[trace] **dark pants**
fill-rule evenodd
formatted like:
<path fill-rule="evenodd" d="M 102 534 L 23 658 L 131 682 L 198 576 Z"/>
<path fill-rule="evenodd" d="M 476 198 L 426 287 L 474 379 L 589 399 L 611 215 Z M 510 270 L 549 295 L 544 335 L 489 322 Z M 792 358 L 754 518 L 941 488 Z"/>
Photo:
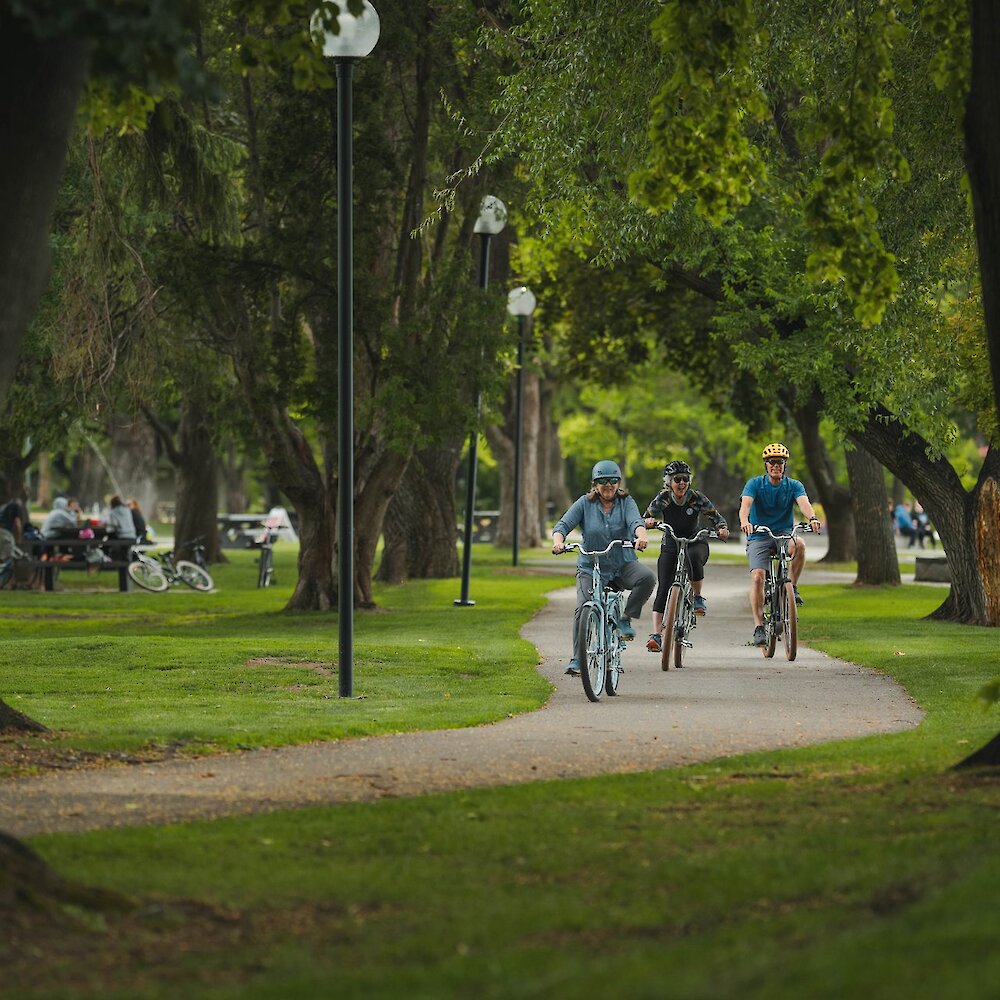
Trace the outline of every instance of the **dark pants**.
<path fill-rule="evenodd" d="M 624 613 L 629 619 L 640 617 L 642 609 L 652 593 L 657 580 L 651 570 L 636 560 L 625 564 L 619 573 L 612 581 L 629 591 Z M 593 597 L 593 579 L 591 569 L 577 569 L 577 604 L 574 615 L 574 622 L 571 646 L 575 651 L 575 640 L 582 606 Z"/>
<path fill-rule="evenodd" d="M 670 544 L 663 543 L 657 563 L 658 587 L 652 610 L 662 614 L 665 610 L 668 594 L 676 572 L 678 548 L 671 538 Z M 710 553 L 708 542 L 702 541 L 690 543 L 687 550 L 690 580 L 699 581 L 704 579 L 704 568 Z"/>

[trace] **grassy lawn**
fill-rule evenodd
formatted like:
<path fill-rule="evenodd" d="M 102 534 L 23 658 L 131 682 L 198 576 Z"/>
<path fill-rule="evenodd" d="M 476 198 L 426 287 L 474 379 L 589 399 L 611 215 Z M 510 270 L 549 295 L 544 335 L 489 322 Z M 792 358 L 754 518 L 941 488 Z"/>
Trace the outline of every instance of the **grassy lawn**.
<path fill-rule="evenodd" d="M 232 564 L 212 569 L 218 590 L 204 595 L 179 586 L 166 593 L 118 593 L 112 573 L 97 584 L 83 573 L 63 573 L 61 593 L 5 592 L 0 599 L 0 624 L 6 640 L 0 650 L 0 691 L 7 702 L 57 732 L 44 742 L 88 751 L 151 752 L 167 747 L 195 753 L 484 723 L 539 707 L 551 690 L 535 669 L 538 653 L 516 631 L 543 603 L 553 579 L 497 573 L 474 577 L 476 609 L 454 608 L 458 581 L 424 581 L 378 591 L 378 610 L 356 613 L 353 699 L 339 699 L 337 615 L 283 613 L 295 576 L 295 549 L 275 547 L 277 586 L 258 590 L 252 551 L 232 551 Z"/>
<path fill-rule="evenodd" d="M 502 997 L 841 998 L 859 993 L 873 998 L 995 998 L 1000 980 L 1000 853 L 996 851 L 1000 774 L 952 772 L 951 765 L 1000 730 L 1000 713 L 979 707 L 975 693 L 1000 670 L 997 632 L 922 622 L 943 596 L 939 589 L 911 586 L 886 591 L 814 584 L 802 637 L 819 648 L 896 676 L 927 714 L 917 731 L 774 753 L 759 753 L 666 772 L 500 788 L 164 827 L 38 837 L 31 842 L 60 872 L 134 896 L 137 910 L 20 943 L 15 933 L 0 981 L 0 996 L 134 998 Z M 281 601 L 256 592 L 214 611 L 206 622 L 193 612 L 185 639 L 236 644 L 241 619 L 251 636 L 289 642 L 289 656 L 334 656 L 335 628 L 322 638 L 275 611 Z M 421 583 L 386 596 L 386 610 L 359 620 L 359 648 L 394 656 L 391 621 L 418 622 L 423 602 L 439 624 L 423 638 L 447 651 L 470 643 L 453 580 L 439 589 Z M 501 560 L 482 559 L 472 597 L 501 607 L 492 639 L 508 676 L 533 673 L 515 632 L 553 582 L 507 572 Z M 167 623 L 135 619 L 124 642 L 162 636 Z M 427 689 L 414 677 L 405 697 L 443 700 L 441 676 Z M 222 743 L 230 737 L 213 732 L 211 715 L 203 722 L 205 738 Z M 240 674 L 238 665 L 222 657 L 213 668 Z M 81 639 L 104 638 L 80 621 Z M 15 633 L 15 642 L 54 642 Z M 410 646 L 399 662 L 423 651 Z"/>

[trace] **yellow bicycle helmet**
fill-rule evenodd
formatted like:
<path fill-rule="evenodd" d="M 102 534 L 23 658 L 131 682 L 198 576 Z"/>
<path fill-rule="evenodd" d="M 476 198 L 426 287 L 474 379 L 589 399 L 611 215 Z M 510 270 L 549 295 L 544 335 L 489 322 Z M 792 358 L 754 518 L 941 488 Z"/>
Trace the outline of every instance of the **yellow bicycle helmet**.
<path fill-rule="evenodd" d="M 775 458 L 782 458 L 786 460 L 790 457 L 788 449 L 782 444 L 778 442 L 773 442 L 764 447 L 762 454 L 762 459 Z"/>

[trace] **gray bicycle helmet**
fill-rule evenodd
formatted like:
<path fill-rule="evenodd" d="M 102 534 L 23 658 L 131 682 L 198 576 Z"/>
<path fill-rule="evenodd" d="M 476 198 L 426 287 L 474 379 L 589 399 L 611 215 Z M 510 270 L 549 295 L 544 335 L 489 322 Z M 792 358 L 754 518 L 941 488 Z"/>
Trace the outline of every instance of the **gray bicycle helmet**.
<path fill-rule="evenodd" d="M 673 460 L 664 467 L 663 474 L 665 479 L 669 479 L 673 475 L 681 474 L 685 475 L 692 476 L 692 470 L 688 463 L 680 460 Z"/>
<path fill-rule="evenodd" d="M 592 482 L 599 478 L 612 477 L 622 478 L 622 473 L 617 463 L 610 460 L 602 460 L 595 464 L 592 471 Z"/>

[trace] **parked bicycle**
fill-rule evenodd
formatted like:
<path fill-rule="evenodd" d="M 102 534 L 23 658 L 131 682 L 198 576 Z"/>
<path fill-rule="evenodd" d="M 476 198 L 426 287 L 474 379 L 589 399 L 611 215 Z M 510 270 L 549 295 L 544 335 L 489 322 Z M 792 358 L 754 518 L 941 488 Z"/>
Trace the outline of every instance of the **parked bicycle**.
<path fill-rule="evenodd" d="M 176 547 L 182 551 L 189 547 L 191 552 L 191 561 L 208 573 L 209 570 L 206 553 L 206 548 L 204 544 L 205 536 L 197 536 L 189 542 L 185 544 L 180 544 Z"/>
<path fill-rule="evenodd" d="M 781 635 L 786 657 L 790 661 L 794 661 L 797 654 L 797 612 L 793 584 L 790 577 L 789 566 L 792 558 L 788 551 L 789 545 L 801 531 L 812 532 L 808 522 L 800 522 L 794 525 L 791 534 L 776 534 L 765 526 L 753 526 L 753 533 L 768 534 L 775 542 L 765 575 L 764 590 L 763 619 L 766 641 L 761 653 L 768 659 L 774 656 L 778 635 Z"/>
<path fill-rule="evenodd" d="M 607 554 L 616 545 L 633 549 L 633 543 L 615 539 L 604 550 L 594 551 L 583 550 L 578 543 L 569 543 L 562 552 L 578 551 L 593 558 L 593 595 L 581 608 L 575 640 L 575 654 L 581 666 L 581 678 L 588 700 L 598 702 L 603 692 L 615 697 L 623 670 L 621 658 L 626 642 L 619 628 L 619 622 L 624 614 L 625 596 L 622 589 L 611 584 L 605 585 L 600 570 L 600 557 Z"/>
<path fill-rule="evenodd" d="M 195 590 L 206 592 L 213 589 L 215 583 L 207 570 L 188 560 L 175 560 L 172 552 L 168 551 L 155 556 L 143 551 L 137 547 L 132 550 L 133 560 L 127 568 L 130 579 L 141 588 L 155 592 L 161 592 L 178 583 L 183 583 Z"/>
<path fill-rule="evenodd" d="M 668 671 L 672 658 L 675 668 L 682 668 L 685 649 L 692 648 L 693 644 L 688 637 L 696 625 L 696 616 L 694 608 L 694 594 L 690 577 L 690 567 L 686 551 L 691 543 L 709 538 L 718 538 L 717 534 L 709 528 L 701 529 L 695 536 L 688 538 L 678 536 L 669 523 L 659 522 L 654 526 L 662 531 L 668 531 L 677 543 L 678 554 L 674 580 L 670 588 L 663 619 L 661 650 L 661 670 Z"/>
<path fill-rule="evenodd" d="M 267 588 L 273 581 L 273 544 L 277 539 L 280 526 L 280 518 L 269 518 L 261 522 L 263 528 L 262 532 L 248 543 L 247 548 L 260 548 L 260 554 L 257 560 L 258 566 L 258 588 Z"/>

